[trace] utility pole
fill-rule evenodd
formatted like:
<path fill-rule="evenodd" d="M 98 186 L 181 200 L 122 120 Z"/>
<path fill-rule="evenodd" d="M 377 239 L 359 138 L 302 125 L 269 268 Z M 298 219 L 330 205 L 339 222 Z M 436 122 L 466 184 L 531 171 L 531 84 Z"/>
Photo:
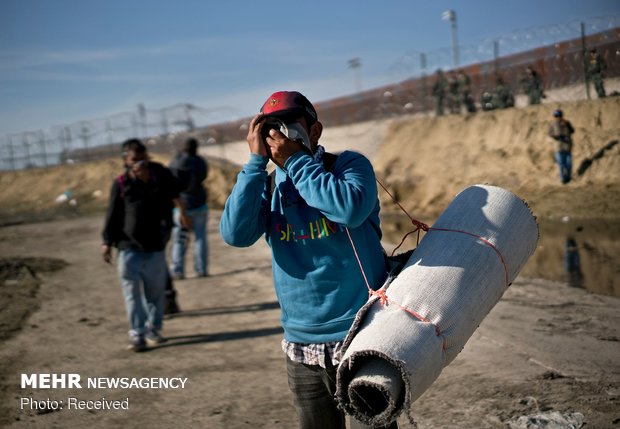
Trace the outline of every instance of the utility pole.
<path fill-rule="evenodd" d="M 191 104 L 185 104 L 184 106 L 186 118 L 186 122 L 188 129 L 188 131 L 193 131 L 195 127 L 195 125 L 192 117 L 191 116 L 191 110 L 195 107 Z"/>
<path fill-rule="evenodd" d="M 85 152 L 85 160 L 90 160 L 89 137 L 89 125 L 86 121 L 82 121 L 81 124 L 81 137 L 82 139 Z"/>
<path fill-rule="evenodd" d="M 167 135 L 168 133 L 168 121 L 167 117 L 166 108 L 162 108 L 161 111 L 161 119 L 160 124 L 163 135 Z"/>
<path fill-rule="evenodd" d="M 40 130 L 38 133 L 38 137 L 40 148 L 41 146 L 43 162 L 44 167 L 48 167 L 47 156 L 46 137 L 44 131 Z"/>
<path fill-rule="evenodd" d="M 581 30 L 581 34 L 582 52 L 585 81 L 587 99 L 589 100 L 591 99 L 590 92 L 589 81 L 587 52 L 586 41 L 585 30 L 585 26 L 583 22 L 580 23 Z"/>
<path fill-rule="evenodd" d="M 450 21 L 451 25 L 452 46 L 453 56 L 453 67 L 458 69 L 459 65 L 459 50 L 457 36 L 457 23 L 456 12 L 450 9 L 442 13 L 442 20 Z"/>
<path fill-rule="evenodd" d="M 356 92 L 360 93 L 362 89 L 361 78 L 361 65 L 362 67 L 361 59 L 358 57 L 351 59 L 348 62 L 348 68 L 352 69 L 354 70 L 355 88 Z"/>
<path fill-rule="evenodd" d="M 423 110 L 426 111 L 427 103 L 427 93 L 428 89 L 427 78 L 427 57 L 425 53 L 420 53 L 420 64 L 422 80 L 421 79 L 422 85 L 422 90 Z"/>
<path fill-rule="evenodd" d="M 13 137 L 12 135 L 8 135 L 9 151 L 10 160 L 11 170 L 15 170 L 15 163 L 14 152 Z"/>
<path fill-rule="evenodd" d="M 65 131 L 64 135 L 65 137 L 63 140 L 63 147 L 65 150 L 68 156 L 69 154 L 72 149 L 72 136 L 70 126 L 66 126 L 64 129 Z"/>
<path fill-rule="evenodd" d="M 496 75 L 499 71 L 499 44 L 498 40 L 494 40 L 493 42 L 494 50 L 494 71 Z"/>
<path fill-rule="evenodd" d="M 133 112 L 131 115 L 131 126 L 133 131 L 133 135 L 136 136 L 138 136 L 138 120 L 135 114 Z"/>
<path fill-rule="evenodd" d="M 137 106 L 141 127 L 141 133 L 142 133 L 141 137 L 144 138 L 147 136 L 147 132 L 146 127 L 147 129 L 146 116 L 146 109 L 143 103 L 139 103 Z"/>
<path fill-rule="evenodd" d="M 110 119 L 109 119 L 107 120 L 106 121 L 106 132 L 108 139 L 108 143 L 111 147 L 113 145 L 114 141 L 114 131 L 112 127 Z"/>
<path fill-rule="evenodd" d="M 25 168 L 31 168 L 33 167 L 31 159 L 30 148 L 30 143 L 27 132 L 23 133 L 22 134 L 22 143 L 26 150 L 26 163 Z"/>

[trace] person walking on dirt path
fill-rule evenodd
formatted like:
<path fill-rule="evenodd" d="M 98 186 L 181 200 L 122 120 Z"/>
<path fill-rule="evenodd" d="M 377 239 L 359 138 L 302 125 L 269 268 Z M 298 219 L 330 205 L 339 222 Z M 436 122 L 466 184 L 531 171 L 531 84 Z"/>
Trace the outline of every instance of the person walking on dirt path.
<path fill-rule="evenodd" d="M 110 264 L 112 260 L 112 247 L 118 248 L 118 273 L 123 290 L 125 305 L 130 327 L 129 333 L 131 349 L 138 352 L 143 351 L 150 345 L 155 345 L 165 341 L 160 334 L 163 324 L 163 320 L 167 271 L 165 256 L 165 249 L 172 225 L 172 209 L 175 204 L 181 211 L 184 224 L 190 225 L 178 196 L 182 187 L 168 169 L 160 164 L 149 160 L 145 145 L 139 139 L 130 139 L 123 143 L 123 155 L 126 171 L 115 179 L 111 187 L 110 198 L 102 234 L 103 238 L 102 252 L 103 260 Z"/>
<path fill-rule="evenodd" d="M 220 224 L 220 232 L 225 242 L 232 246 L 243 247 L 252 246 L 263 234 L 271 248 L 274 285 L 281 308 L 281 322 L 284 329 L 283 350 L 286 356 L 288 380 L 301 428 L 345 428 L 345 416 L 335 400 L 336 370 L 343 341 L 359 309 L 368 299 L 368 287 L 379 288 L 387 276 L 381 241 L 378 198 L 374 170 L 369 160 L 359 153 L 346 151 L 337 156 L 328 153 L 318 144 L 323 128 L 314 107 L 306 97 L 298 92 L 281 91 L 271 95 L 250 123 L 247 136 L 250 154 L 225 205 Z M 275 175 L 269 175 L 266 169 L 269 159 L 276 164 Z M 358 427 L 366 427 L 357 422 L 351 422 Z M 359 264 L 364 267 L 366 282 Z M 359 257 L 358 265 L 353 243 Z"/>
<path fill-rule="evenodd" d="M 208 174 L 208 163 L 197 153 L 198 141 L 194 138 L 187 138 L 184 143 L 180 154 L 170 162 L 169 167 L 174 176 L 183 184 L 184 190 L 179 194 L 187 215 L 191 220 L 192 227 L 188 230 L 181 225 L 180 218 L 180 213 L 178 209 L 174 209 L 174 227 L 172 233 L 172 260 L 171 271 L 174 279 L 185 279 L 185 258 L 190 232 L 194 235 L 194 247 L 193 251 L 194 263 L 194 269 L 198 277 L 208 277 L 208 256 L 207 233 L 208 208 L 207 203 L 207 192 L 203 183 L 206 179 Z"/>
<path fill-rule="evenodd" d="M 588 77 L 593 84 L 599 98 L 603 98 L 607 95 L 604 87 L 604 76 L 606 69 L 606 63 L 602 56 L 598 53 L 596 49 L 591 49 L 589 55 L 589 59 L 587 65 Z"/>
<path fill-rule="evenodd" d="M 541 103 L 542 98 L 546 98 L 545 97 L 542 86 L 542 82 L 540 76 L 533 68 L 528 66 L 525 71 L 525 76 L 521 80 L 521 85 L 528 98 L 529 105 L 536 105 Z"/>
<path fill-rule="evenodd" d="M 557 109 L 553 113 L 554 119 L 550 125 L 549 130 L 549 134 L 553 139 L 557 141 L 556 161 L 559 167 L 560 177 L 562 183 L 565 184 L 571 180 L 572 162 L 572 134 L 574 133 L 574 129 L 572 125 L 568 120 L 564 119 L 562 110 Z"/>
<path fill-rule="evenodd" d="M 180 312 L 180 308 L 178 304 L 177 296 L 177 292 L 174 286 L 172 276 L 169 269 L 167 267 L 166 272 L 165 302 L 164 307 L 164 315 L 176 314 Z M 125 141 L 122 146 L 122 152 L 126 154 L 128 146 L 133 140 L 130 139 Z M 124 168 L 127 169 L 127 165 L 125 163 Z M 166 239 L 166 243 L 169 239 L 169 235 Z"/>
<path fill-rule="evenodd" d="M 444 112 L 444 105 L 446 94 L 448 87 L 448 83 L 446 78 L 442 70 L 438 69 L 436 72 L 436 79 L 433 85 L 432 90 L 433 95 L 436 99 L 436 116 L 443 116 Z"/>

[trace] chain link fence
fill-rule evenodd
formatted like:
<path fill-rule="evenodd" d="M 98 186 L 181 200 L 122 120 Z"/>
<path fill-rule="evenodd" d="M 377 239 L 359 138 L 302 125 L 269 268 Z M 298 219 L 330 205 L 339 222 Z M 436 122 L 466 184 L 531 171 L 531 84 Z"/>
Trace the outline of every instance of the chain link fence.
<path fill-rule="evenodd" d="M 414 77 L 420 77 L 431 73 L 438 69 L 445 70 L 498 60 L 521 53 L 529 54 L 539 48 L 544 47 L 551 49 L 557 45 L 569 43 L 568 49 L 573 48 L 580 50 L 582 31 L 587 36 L 597 35 L 591 42 L 599 44 L 614 36 L 609 32 L 620 27 L 620 14 L 611 16 L 590 18 L 583 21 L 573 21 L 566 24 L 543 27 L 534 27 L 516 30 L 506 35 L 481 40 L 475 43 L 465 44 L 458 47 L 460 60 L 458 65 L 454 65 L 454 54 L 451 46 L 427 52 L 411 50 L 402 55 L 388 70 L 392 81 L 397 81 Z M 609 56 L 606 60 L 613 60 Z"/>
<path fill-rule="evenodd" d="M 544 91 L 571 87 L 569 98 L 546 101 L 560 101 L 597 98 L 592 85 L 586 85 L 585 60 L 590 49 L 596 49 L 607 64 L 606 78 L 620 77 L 620 15 L 607 17 L 595 18 L 581 22 L 576 21 L 560 26 L 520 30 L 498 38 L 484 40 L 476 44 L 460 46 L 459 55 L 453 55 L 452 49 L 446 48 L 426 53 L 415 51 L 408 52 L 389 68 L 391 80 L 397 83 L 359 93 L 349 97 L 342 97 L 319 103 L 320 116 L 325 125 L 339 125 L 351 122 L 384 118 L 396 115 L 429 112 L 434 111 L 436 102 L 432 93 L 436 70 L 450 71 L 463 70 L 471 79 L 471 94 L 478 103 L 484 92 L 496 89 L 496 77 L 500 75 L 508 88 L 516 95 L 523 93 L 521 82 L 527 67 L 531 67 L 540 75 Z M 458 68 L 454 66 L 454 57 L 461 58 Z"/>
<path fill-rule="evenodd" d="M 130 137 L 149 138 L 151 144 L 157 145 L 159 151 L 170 150 L 176 134 L 180 132 L 191 132 L 199 125 L 211 120 L 214 115 L 235 110 L 230 108 L 206 109 L 190 104 L 179 104 L 161 109 L 148 109 L 139 104 L 135 112 L 125 112 L 102 118 L 82 121 L 66 125 L 56 126 L 46 130 L 28 131 L 20 133 L 0 136 L 0 170 L 18 170 L 28 168 L 46 167 L 61 164 L 69 164 L 103 158 L 119 154 L 120 143 Z"/>

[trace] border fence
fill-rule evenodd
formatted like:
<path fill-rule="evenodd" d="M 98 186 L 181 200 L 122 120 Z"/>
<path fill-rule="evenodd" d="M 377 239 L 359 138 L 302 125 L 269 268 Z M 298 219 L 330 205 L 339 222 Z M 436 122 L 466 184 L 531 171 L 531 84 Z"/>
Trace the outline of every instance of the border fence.
<path fill-rule="evenodd" d="M 511 36 L 482 42 L 476 51 L 472 45 L 460 56 L 466 60 L 461 67 L 452 67 L 450 51 L 446 49 L 432 52 L 428 54 L 419 53 L 417 59 L 410 54 L 400 59 L 392 69 L 400 74 L 408 74 L 412 77 L 394 84 L 359 93 L 352 96 L 333 99 L 317 104 L 324 125 L 337 125 L 404 114 L 427 112 L 434 110 L 435 102 L 431 91 L 435 78 L 433 74 L 438 69 L 448 72 L 455 69 L 463 70 L 471 79 L 472 96 L 478 101 L 482 93 L 494 89 L 496 85 L 496 75 L 500 75 L 514 94 L 522 92 L 520 82 L 528 65 L 537 71 L 541 78 L 544 90 L 556 89 L 572 85 L 582 85 L 583 89 L 573 99 L 596 98 L 592 84 L 586 85 L 585 63 L 589 49 L 596 49 L 607 64 L 606 78 L 620 77 L 620 16 L 593 19 L 589 24 L 576 22 L 569 24 L 560 31 L 558 26 L 547 30 L 547 34 L 541 29 L 515 33 Z M 565 35 L 571 35 L 575 37 L 556 41 L 550 44 L 535 46 L 535 40 L 546 40 L 552 35 L 558 38 Z M 527 50 L 519 51 L 517 47 L 531 47 Z"/>
<path fill-rule="evenodd" d="M 583 98 L 590 97 L 590 90 L 586 90 L 585 57 L 589 49 L 596 48 L 607 64 L 607 77 L 620 77 L 620 15 L 572 22 L 564 25 L 518 30 L 508 35 L 471 44 L 459 46 L 462 67 L 454 67 L 452 51 L 448 48 L 425 53 L 414 51 L 407 52 L 386 71 L 396 83 L 315 104 L 326 127 L 405 114 L 428 112 L 434 110 L 434 102 L 431 92 L 434 70 L 441 69 L 447 71 L 457 68 L 466 72 L 471 78 L 473 96 L 478 100 L 480 94 L 495 85 L 495 75 L 500 74 L 514 93 L 519 92 L 519 83 L 525 68 L 531 66 L 541 75 L 545 90 L 580 84 L 584 85 Z M 243 139 L 246 132 L 242 127 L 250 120 L 245 118 L 229 122 L 206 124 L 217 114 L 235 111 L 231 108 L 206 109 L 190 104 L 180 104 L 160 109 L 149 109 L 140 104 L 134 112 L 125 112 L 103 118 L 86 120 L 42 130 L 0 135 L 0 171 L 25 169 L 87 161 L 117 155 L 120 142 L 130 137 L 149 138 L 156 151 L 170 151 L 179 132 L 195 132 L 206 144 L 221 143 Z"/>
<path fill-rule="evenodd" d="M 69 164 L 103 158 L 118 154 L 119 143 L 130 137 L 153 138 L 153 142 L 166 143 L 172 140 L 176 133 L 195 130 L 197 122 L 203 121 L 212 114 L 234 109 L 206 109 L 190 104 L 179 104 L 160 109 L 146 109 L 141 103 L 134 112 L 125 112 L 98 119 L 87 120 L 65 125 L 56 126 L 46 130 L 28 131 L 16 134 L 8 134 L 0 137 L 0 170 L 18 170 L 26 168 L 46 167 L 61 164 Z"/>

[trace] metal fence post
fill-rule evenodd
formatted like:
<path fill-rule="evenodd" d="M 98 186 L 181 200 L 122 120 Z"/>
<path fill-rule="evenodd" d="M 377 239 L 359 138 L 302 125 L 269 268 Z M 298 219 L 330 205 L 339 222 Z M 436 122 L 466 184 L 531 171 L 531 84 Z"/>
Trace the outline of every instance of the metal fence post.
<path fill-rule="evenodd" d="M 590 100 L 591 98 L 590 93 L 589 80 L 588 69 L 587 56 L 587 52 L 585 32 L 585 25 L 582 21 L 580 24 L 581 30 L 581 34 L 582 54 L 584 70 L 584 78 L 585 82 L 587 99 Z"/>
<path fill-rule="evenodd" d="M 15 170 L 16 169 L 15 166 L 14 151 L 13 142 L 13 137 L 12 135 L 8 135 L 9 149 L 9 156 L 11 168 L 11 170 Z"/>

